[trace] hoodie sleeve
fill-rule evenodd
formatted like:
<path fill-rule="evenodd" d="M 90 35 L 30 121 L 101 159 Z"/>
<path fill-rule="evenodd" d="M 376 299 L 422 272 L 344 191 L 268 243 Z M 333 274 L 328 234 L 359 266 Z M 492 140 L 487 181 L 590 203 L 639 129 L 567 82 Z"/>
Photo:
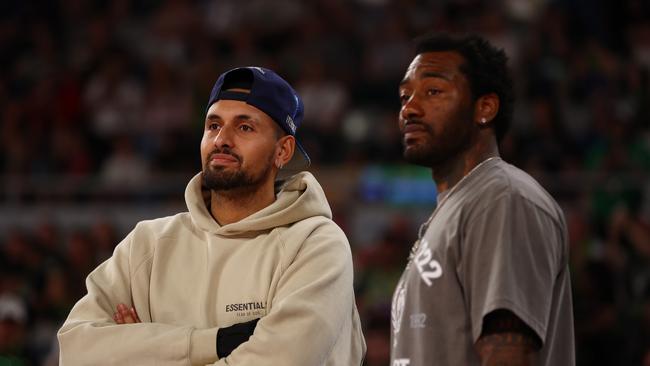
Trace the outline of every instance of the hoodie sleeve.
<path fill-rule="evenodd" d="M 236 349 L 227 357 L 218 361 L 215 365 L 322 365 L 330 358 L 337 342 L 347 344 L 348 350 L 359 345 L 363 341 L 349 338 L 351 314 L 354 308 L 352 259 L 348 243 L 342 231 L 335 224 L 331 223 L 319 227 L 306 236 L 293 260 L 287 267 L 280 280 L 269 313 L 260 320 L 251 338 Z M 335 359 L 342 360 L 338 364 L 350 365 L 349 354 L 361 354 L 364 350 L 357 350 L 343 355 L 333 355 Z"/>
<path fill-rule="evenodd" d="M 86 279 L 87 294 L 76 303 L 57 335 L 59 340 L 61 365 L 103 365 L 126 364 L 149 365 L 158 364 L 175 365 L 204 364 L 217 361 L 215 346 L 217 329 L 196 329 L 186 326 L 176 326 L 151 322 L 148 297 L 149 277 L 148 269 L 153 252 L 134 254 L 134 242 L 143 240 L 137 236 L 137 227 L 115 249 L 113 256 L 96 268 Z M 118 303 L 134 304 L 142 323 L 117 325 L 112 318 Z M 142 245 L 140 247 L 147 251 L 146 246 Z"/>

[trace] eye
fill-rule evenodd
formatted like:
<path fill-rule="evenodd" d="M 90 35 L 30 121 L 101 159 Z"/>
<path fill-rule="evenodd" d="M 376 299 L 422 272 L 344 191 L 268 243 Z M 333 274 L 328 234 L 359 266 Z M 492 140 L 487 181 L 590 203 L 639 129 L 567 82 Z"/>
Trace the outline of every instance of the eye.
<path fill-rule="evenodd" d="M 208 125 L 208 130 L 218 130 L 220 127 L 220 125 L 216 123 L 211 123 L 209 124 Z"/>
<path fill-rule="evenodd" d="M 439 89 L 432 88 L 427 90 L 427 95 L 430 96 L 438 95 L 439 94 L 443 92 Z"/>
<path fill-rule="evenodd" d="M 253 130 L 253 128 L 249 125 L 243 124 L 239 126 L 240 130 L 244 131 L 245 132 L 252 132 Z"/>
<path fill-rule="evenodd" d="M 405 105 L 408 100 L 410 97 L 410 95 L 406 94 L 400 94 L 399 98 L 401 105 Z"/>

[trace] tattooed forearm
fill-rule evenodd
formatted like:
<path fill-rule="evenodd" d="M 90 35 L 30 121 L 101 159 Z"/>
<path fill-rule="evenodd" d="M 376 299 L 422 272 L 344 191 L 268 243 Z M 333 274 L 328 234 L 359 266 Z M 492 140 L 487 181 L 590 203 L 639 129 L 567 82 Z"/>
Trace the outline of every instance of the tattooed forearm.
<path fill-rule="evenodd" d="M 535 359 L 537 351 L 541 347 L 541 342 L 534 332 L 524 323 L 511 312 L 503 310 L 499 310 L 489 314 L 485 317 L 482 334 L 475 346 L 483 366 L 522 366 L 535 365 Z"/>
<path fill-rule="evenodd" d="M 523 366 L 534 365 L 535 343 L 530 337 L 517 333 L 499 333 L 483 336 L 477 341 L 476 346 L 477 351 L 481 360 L 481 365 L 486 366 Z"/>

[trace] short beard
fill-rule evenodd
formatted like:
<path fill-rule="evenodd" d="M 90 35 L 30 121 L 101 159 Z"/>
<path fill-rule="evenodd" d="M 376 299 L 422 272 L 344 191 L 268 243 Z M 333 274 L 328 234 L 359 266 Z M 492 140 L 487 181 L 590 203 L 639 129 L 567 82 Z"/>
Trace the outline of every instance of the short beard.
<path fill-rule="evenodd" d="M 404 145 L 403 155 L 406 161 L 413 164 L 433 168 L 438 167 L 445 164 L 469 148 L 474 143 L 475 137 L 470 124 L 463 128 L 457 128 L 454 130 L 445 130 L 441 132 L 441 136 L 438 136 L 437 141 L 433 134 L 432 128 L 425 123 L 421 123 L 422 126 L 426 127 L 429 138 L 427 140 L 416 145 L 412 145 L 408 148 Z M 456 119 L 457 123 L 456 126 L 463 126 L 462 123 L 469 123 L 470 120 L 466 113 L 459 112 Z"/>
<path fill-rule="evenodd" d="M 408 147 L 403 140 L 403 156 L 408 163 L 428 167 L 434 166 L 440 158 L 440 154 L 431 142 L 433 136 L 433 132 L 430 126 L 421 122 L 421 126 L 425 128 L 430 139 L 428 139 L 426 143 L 422 143 Z"/>
<path fill-rule="evenodd" d="M 222 167 L 209 167 L 209 159 L 204 167 L 202 174 L 204 187 L 212 191 L 219 192 L 254 191 L 258 189 L 268 178 L 271 173 L 271 161 L 267 164 L 262 172 L 258 175 L 254 176 L 242 170 L 233 171 L 229 171 Z"/>

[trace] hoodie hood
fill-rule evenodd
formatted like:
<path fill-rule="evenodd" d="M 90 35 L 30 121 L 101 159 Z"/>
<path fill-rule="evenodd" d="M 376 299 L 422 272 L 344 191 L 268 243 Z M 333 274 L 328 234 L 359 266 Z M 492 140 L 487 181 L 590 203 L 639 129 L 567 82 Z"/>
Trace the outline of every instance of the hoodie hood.
<path fill-rule="evenodd" d="M 204 231 L 223 236 L 233 236 L 262 231 L 267 231 L 280 226 L 288 226 L 296 222 L 315 216 L 321 216 L 331 219 L 332 213 L 322 188 L 313 175 L 306 170 L 278 182 L 279 191 L 276 195 L 276 200 L 270 205 L 237 222 L 221 226 L 216 221 L 211 215 L 208 208 L 210 203 L 210 191 L 203 186 L 202 173 L 198 173 L 190 181 L 185 191 L 185 200 L 192 220 L 198 228 Z"/>

